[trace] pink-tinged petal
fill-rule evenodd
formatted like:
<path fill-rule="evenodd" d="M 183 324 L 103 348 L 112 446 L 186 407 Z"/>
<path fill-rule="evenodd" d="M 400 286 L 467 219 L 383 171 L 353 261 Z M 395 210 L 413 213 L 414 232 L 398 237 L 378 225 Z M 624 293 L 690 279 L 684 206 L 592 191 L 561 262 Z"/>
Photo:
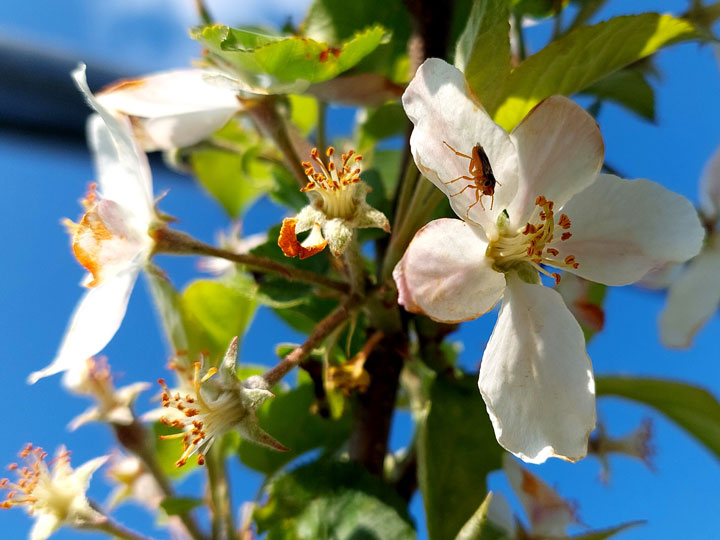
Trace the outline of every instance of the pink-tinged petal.
<path fill-rule="evenodd" d="M 666 305 L 660 317 L 660 331 L 663 344 L 669 347 L 680 348 L 690 347 L 694 335 L 718 309 L 720 302 L 720 233 L 716 233 L 711 237 L 707 247 L 690 263 L 687 269 L 675 283 L 670 287 Z"/>
<path fill-rule="evenodd" d="M 74 368 L 103 349 L 115 334 L 123 319 L 131 292 L 139 271 L 139 266 L 133 266 L 119 273 L 86 292 L 77 306 L 56 357 L 50 365 L 42 370 L 32 373 L 27 381 L 32 384 L 41 378 Z"/>
<path fill-rule="evenodd" d="M 595 395 L 592 368 L 585 349 L 585 340 L 581 329 L 557 292 L 544 286 L 525 283 L 512 273 L 508 278 L 508 285 L 497 322 L 483 356 L 479 379 L 479 388 L 484 399 L 499 443 L 506 449 L 528 463 L 541 463 L 551 456 L 571 461 L 577 461 L 586 455 L 588 438 L 595 425 Z"/>
<path fill-rule="evenodd" d="M 453 219 L 440 219 L 431 222 L 417 232 L 393 273 L 400 295 L 399 302 L 410 311 L 424 314 L 437 321 L 451 323 L 474 319 L 489 311 L 501 297 L 505 288 L 505 276 L 493 269 L 491 262 L 485 255 L 487 245 L 480 232 L 461 220 Z"/>
<path fill-rule="evenodd" d="M 517 227 L 523 226 L 535 210 L 535 200 L 540 194 L 555 203 L 555 207 L 561 207 L 595 180 L 602 166 L 604 158 L 604 145 L 600 129 L 592 116 L 571 100 L 562 96 L 552 96 L 539 103 L 510 134 L 518 155 L 521 181 L 517 193 L 508 208 L 511 223 Z"/>
<path fill-rule="evenodd" d="M 403 105 L 408 116 L 415 126 L 410 141 L 415 162 L 422 173 L 448 196 L 453 209 L 461 219 L 473 221 L 482 226 L 492 236 L 498 216 L 514 197 L 518 183 L 517 154 L 508 134 L 494 122 L 483 108 L 471 95 L 462 72 L 440 59 L 430 58 L 420 67 L 403 95 Z M 474 176 L 469 173 L 470 162 L 468 158 L 456 155 L 447 145 L 470 157 L 475 144 L 480 144 L 486 153 L 498 184 L 495 186 L 494 201 L 487 195 L 480 199 L 486 210 L 478 203 L 468 210 L 476 200 L 477 190 L 470 187 L 471 181 L 463 179 L 448 183 L 462 176 Z"/>
<path fill-rule="evenodd" d="M 149 166 L 145 154 L 140 152 L 136 155 L 129 154 L 118 145 L 118 138 L 105 122 L 104 117 L 94 114 L 89 117 L 87 124 L 87 132 L 88 142 L 93 154 L 100 194 L 102 198 L 114 201 L 124 209 L 131 219 L 131 226 L 139 231 L 145 231 L 154 218 L 154 202 L 152 198 L 152 191 Z"/>
<path fill-rule="evenodd" d="M 603 174 L 585 190 L 571 199 L 562 210 L 571 219 L 570 238 L 564 242 L 557 238 L 550 245 L 558 249 L 563 257 L 574 255 L 579 268 L 568 270 L 589 280 L 609 285 L 623 285 L 635 282 L 652 270 L 660 268 L 671 262 L 681 262 L 689 259 L 698 253 L 702 245 L 704 230 L 693 206 L 686 198 L 670 191 L 656 183 L 646 180 L 624 180 L 612 175 Z"/>
<path fill-rule="evenodd" d="M 530 520 L 532 537 L 538 537 L 563 538 L 567 536 L 567 527 L 577 521 L 573 508 L 548 485 L 538 477 L 528 471 L 518 464 L 516 460 L 506 453 L 503 457 L 503 468 L 513 490 L 517 495 Z"/>
<path fill-rule="evenodd" d="M 236 92 L 225 86 L 208 83 L 205 76 L 208 72 L 198 69 L 187 69 L 162 72 L 138 79 L 121 81 L 98 92 L 96 98 L 105 108 L 136 118 L 135 127 L 140 130 L 139 137 L 146 151 L 188 146 L 204 139 L 223 126 L 241 107 Z"/>
<path fill-rule="evenodd" d="M 703 212 L 710 222 L 715 222 L 720 215 L 720 146 L 718 148 L 705 166 L 700 182 L 700 206 Z"/>
<path fill-rule="evenodd" d="M 81 65 L 71 73 L 73 78 L 88 103 L 102 117 L 102 123 L 92 117 L 88 120 L 88 135 L 89 143 L 95 154 L 95 160 L 101 192 L 104 197 L 114 200 L 142 215 L 153 208 L 152 185 L 149 166 L 145 155 L 138 146 L 134 138 L 129 119 L 123 116 L 116 116 L 99 103 L 88 87 L 85 75 L 85 66 Z M 136 207 L 145 206 L 144 210 Z"/>

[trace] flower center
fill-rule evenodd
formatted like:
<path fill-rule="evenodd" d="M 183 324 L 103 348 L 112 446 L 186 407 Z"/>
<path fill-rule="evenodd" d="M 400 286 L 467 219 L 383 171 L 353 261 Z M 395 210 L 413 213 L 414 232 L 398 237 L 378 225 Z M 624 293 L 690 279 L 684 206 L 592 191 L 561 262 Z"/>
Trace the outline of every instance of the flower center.
<path fill-rule="evenodd" d="M 320 171 L 317 171 L 311 162 L 306 161 L 301 163 L 310 182 L 301 191 L 305 192 L 316 191 L 322 198 L 322 210 L 329 219 L 340 218 L 347 219 L 352 217 L 356 210 L 357 205 L 354 199 L 356 185 L 360 180 L 360 167 L 351 168 L 362 160 L 362 155 L 356 155 L 354 149 L 341 156 L 342 164 L 338 169 L 332 159 L 335 152 L 334 147 L 328 147 L 326 155 L 329 159 L 327 165 L 321 159 L 317 148 L 312 148 L 311 157 Z"/>
<path fill-rule="evenodd" d="M 205 399 L 201 392 L 201 385 L 217 373 L 217 368 L 211 368 L 201 378 L 200 374 L 201 363 L 197 361 L 194 365 L 194 375 L 192 381 L 194 393 L 187 393 L 183 396 L 178 392 L 172 393 L 162 378 L 158 381 L 164 391 L 160 398 L 164 407 L 176 409 L 180 414 L 160 418 L 161 422 L 170 427 L 181 429 L 182 433 L 160 436 L 160 439 L 182 438 L 183 446 L 183 453 L 175 464 L 176 467 L 182 467 L 193 453 L 198 452 L 197 465 L 203 465 L 205 461 L 204 451 L 212 444 L 215 437 L 228 431 L 241 420 L 245 410 L 239 397 L 232 392 L 222 391 L 216 399 Z"/>
<path fill-rule="evenodd" d="M 560 241 L 565 241 L 572 236 L 569 230 L 571 226 L 570 218 L 565 214 L 561 214 L 555 223 L 553 207 L 554 203 L 543 196 L 538 196 L 534 204 L 538 207 L 535 222 L 532 217 L 521 230 L 515 231 L 505 231 L 501 226 L 501 233 L 498 239 L 490 243 L 487 252 L 487 256 L 493 259 L 495 267 L 504 273 L 521 263 L 528 263 L 538 271 L 555 279 L 556 283 L 560 281 L 560 273 L 549 273 L 542 265 L 548 265 L 557 268 L 578 268 L 579 264 L 575 259 L 575 255 L 569 254 L 563 257 L 558 249 L 549 245 L 555 237 L 557 227 L 563 230 L 560 236 Z"/>
<path fill-rule="evenodd" d="M 64 519 L 74 494 L 68 493 L 64 486 L 55 486 L 52 481 L 47 466 L 68 468 L 70 452 L 64 451 L 47 464 L 44 462 L 48 454 L 41 448 L 28 443 L 18 456 L 26 463 L 22 467 L 15 463 L 9 464 L 8 469 L 17 473 L 18 479 L 15 483 L 4 477 L 0 482 L 0 488 L 8 490 L 6 500 L 0 503 L 0 508 L 8 509 L 14 506 L 23 505 L 29 506 L 31 511 L 40 509 L 57 514 L 59 518 Z"/>

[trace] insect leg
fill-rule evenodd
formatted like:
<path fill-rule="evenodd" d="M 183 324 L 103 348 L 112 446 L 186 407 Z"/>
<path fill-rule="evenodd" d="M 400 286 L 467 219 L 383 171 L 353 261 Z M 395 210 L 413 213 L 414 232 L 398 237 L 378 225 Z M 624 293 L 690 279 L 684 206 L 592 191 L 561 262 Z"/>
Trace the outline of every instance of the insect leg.
<path fill-rule="evenodd" d="M 462 190 L 455 194 L 449 196 L 452 197 L 454 197 L 459 195 L 463 193 L 466 189 L 471 188 L 478 189 L 472 184 L 467 184 Z"/>
<path fill-rule="evenodd" d="M 442 142 L 452 151 L 457 155 L 463 157 L 467 158 L 472 160 L 472 157 L 467 155 L 460 152 L 459 152 L 451 146 L 445 141 Z"/>
<path fill-rule="evenodd" d="M 452 183 L 461 179 L 465 179 L 468 180 L 473 181 L 473 178 L 471 177 L 465 176 L 461 176 L 457 178 L 447 182 L 443 182 L 444 184 L 448 184 Z"/>

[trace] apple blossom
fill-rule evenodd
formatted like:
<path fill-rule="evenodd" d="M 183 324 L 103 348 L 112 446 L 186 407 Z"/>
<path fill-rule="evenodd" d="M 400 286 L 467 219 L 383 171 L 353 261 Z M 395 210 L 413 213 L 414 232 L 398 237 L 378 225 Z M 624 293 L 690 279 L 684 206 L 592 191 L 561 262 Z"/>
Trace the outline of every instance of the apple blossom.
<path fill-rule="evenodd" d="M 85 76 L 85 66 L 81 65 L 72 74 L 76 84 L 97 114 L 91 115 L 88 121 L 88 140 L 93 151 L 99 186 L 92 185 L 84 202 L 85 212 L 78 224 L 68 223 L 72 238 L 73 251 L 77 259 L 90 272 L 83 284 L 89 288 L 78 304 L 55 358 L 49 366 L 30 375 L 29 382 L 34 383 L 40 378 L 81 366 L 81 362 L 99 352 L 110 341 L 122 322 L 130 295 L 140 270 L 148 263 L 155 243 L 148 233 L 151 227 L 160 222 L 154 207 L 150 169 L 145 155 L 135 143 L 128 118 L 115 117 L 96 100 L 88 88 Z"/>
<path fill-rule="evenodd" d="M 86 493 L 92 473 L 106 462 L 107 457 L 101 457 L 91 460 L 74 470 L 70 466 L 70 454 L 64 447 L 60 447 L 56 456 L 49 464 L 45 462 L 46 454 L 42 449 L 29 444 L 18 454 L 27 465 L 11 464 L 9 468 L 17 472 L 19 479 L 15 483 L 6 478 L 0 481 L 0 488 L 7 489 L 8 493 L 6 500 L 0 504 L 1 508 L 10 508 L 16 506 L 25 506 L 30 514 L 37 518 L 30 534 L 30 540 L 44 540 L 63 525 L 74 527 L 82 527 L 89 524 L 101 522 L 106 518 L 92 507 L 86 497 Z"/>
<path fill-rule="evenodd" d="M 183 430 L 175 435 L 161 436 L 161 439 L 183 438 L 183 453 L 176 463 L 177 468 L 183 466 L 191 455 L 198 453 L 198 464 L 204 464 L 205 455 L 215 440 L 232 430 L 236 430 L 246 439 L 261 445 L 280 451 L 287 451 L 285 447 L 261 429 L 258 422 L 256 411 L 273 394 L 265 388 L 265 384 L 261 380 L 257 385 L 252 377 L 244 381 L 238 380 L 235 368 L 239 343 L 234 337 L 219 368 L 204 369 L 201 362 L 195 362 L 187 391 L 171 391 L 163 379 L 158 380 L 164 391 L 161 397 L 163 407 L 169 408 L 170 414 L 159 419 L 166 425 Z"/>
<path fill-rule="evenodd" d="M 685 348 L 690 346 L 694 335 L 720 307 L 720 228 L 718 219 L 720 215 L 720 147 L 714 154 L 706 166 L 700 184 L 700 207 L 708 232 L 705 244 L 699 255 L 691 261 L 687 267 L 670 286 L 666 306 L 661 314 L 659 323 L 662 343 L 669 347 Z"/>
<path fill-rule="evenodd" d="M 687 260 L 699 251 L 704 233 L 694 209 L 687 200 L 646 179 L 630 181 L 600 172 L 605 148 L 595 119 L 570 100 L 561 96 L 550 97 L 538 104 L 510 134 L 494 122 L 469 91 L 462 73 L 440 59 L 429 59 L 420 67 L 403 96 L 403 106 L 414 126 L 410 142 L 415 162 L 422 173 L 448 196 L 451 206 L 460 219 L 436 219 L 418 231 L 393 273 L 399 292 L 399 302 L 412 312 L 424 314 L 440 322 L 455 323 L 480 317 L 503 298 L 498 321 L 487 346 L 480 369 L 479 386 L 500 445 L 524 460 L 538 463 L 555 456 L 574 462 L 586 455 L 588 438 L 596 419 L 593 374 L 582 331 L 557 292 L 541 285 L 540 273 L 560 280 L 560 273 L 547 270 L 550 266 L 608 286 L 632 283 L 651 270 L 670 262 Z M 488 158 L 488 169 L 481 176 L 470 155 L 479 144 Z M 490 173 L 496 182 L 492 198 L 471 182 Z"/>
<path fill-rule="evenodd" d="M 338 257 L 344 252 L 356 228 L 378 227 L 389 233 L 391 228 L 385 214 L 369 206 L 365 199 L 370 190 L 369 186 L 360 179 L 359 161 L 363 158 L 352 150 L 341 156 L 342 163 L 338 168 L 333 160 L 334 148 L 330 146 L 325 153 L 330 160 L 325 165 L 316 148 L 311 150 L 311 157 L 315 165 L 310 162 L 302 163 L 309 181 L 302 190 L 308 194 L 311 203 L 305 207 L 293 218 L 284 218 L 278 244 L 286 256 L 293 257 L 298 256 L 303 259 L 322 251 L 327 244 L 334 256 Z M 297 239 L 297 234 L 311 230 L 307 238 L 301 244 Z"/>
<path fill-rule="evenodd" d="M 145 151 L 162 150 L 190 146 L 206 138 L 226 124 L 232 116 L 242 109 L 242 104 L 238 97 L 238 92 L 227 85 L 213 83 L 215 72 L 199 69 L 179 69 L 149 75 L 135 79 L 118 81 L 96 93 L 97 102 L 107 109 L 130 118 L 137 140 Z"/>
<path fill-rule="evenodd" d="M 157 509 L 165 496 L 155 479 L 140 459 L 135 456 L 122 455 L 117 453 L 111 456 L 109 464 L 106 470 L 106 476 L 116 487 L 108 498 L 107 506 L 112 509 L 127 499 L 134 500 L 150 509 Z"/>
<path fill-rule="evenodd" d="M 105 358 L 96 359 L 91 357 L 87 359 L 84 366 L 80 369 L 73 369 L 66 374 L 66 386 L 74 393 L 91 396 L 96 400 L 97 405 L 90 408 L 70 422 L 69 427 L 72 431 L 89 422 L 97 421 L 120 425 L 129 425 L 135 420 L 131 407 L 138 395 L 150 387 L 149 383 L 142 382 L 132 384 L 116 390 L 113 384 L 109 366 Z"/>

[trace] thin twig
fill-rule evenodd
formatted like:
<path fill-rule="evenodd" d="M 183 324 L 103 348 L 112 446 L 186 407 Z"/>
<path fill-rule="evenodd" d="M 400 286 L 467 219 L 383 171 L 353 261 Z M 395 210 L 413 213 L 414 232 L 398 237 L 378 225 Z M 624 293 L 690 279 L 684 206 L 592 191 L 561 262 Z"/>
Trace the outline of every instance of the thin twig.
<path fill-rule="evenodd" d="M 212 25 L 214 21 L 206 5 L 205 4 L 204 0 L 195 0 L 196 9 L 203 25 Z"/>
<path fill-rule="evenodd" d="M 313 332 L 304 343 L 292 351 L 280 362 L 274 367 L 265 373 L 263 377 L 268 388 L 271 388 L 296 366 L 304 360 L 311 354 L 312 350 L 322 342 L 341 324 L 349 318 L 354 308 L 361 304 L 365 298 L 357 296 L 351 296 L 342 304 L 317 324 Z"/>
<path fill-rule="evenodd" d="M 98 523 L 89 523 L 77 528 L 85 530 L 94 530 L 106 533 L 114 538 L 122 540 L 152 540 L 151 538 L 140 534 L 131 530 L 107 517 L 104 520 Z"/>
<path fill-rule="evenodd" d="M 260 132 L 271 139 L 275 144 L 283 155 L 286 165 L 290 170 L 301 188 L 307 186 L 308 180 L 304 168 L 301 163 L 302 160 L 296 150 L 289 135 L 285 121 L 276 110 L 274 103 L 270 98 L 254 102 L 246 111 L 255 123 Z"/>
<path fill-rule="evenodd" d="M 149 445 L 149 438 L 147 430 L 136 420 L 129 426 L 113 424 L 116 437 L 121 446 L 138 458 L 153 477 L 163 494 L 165 498 L 175 497 L 174 491 L 167 477 L 161 469 Z M 190 514 L 182 513 L 178 515 L 190 537 L 194 540 L 206 540 Z"/>
<path fill-rule="evenodd" d="M 284 265 L 271 259 L 249 254 L 240 254 L 220 248 L 206 244 L 182 232 L 163 227 L 153 230 L 153 237 L 156 241 L 155 252 L 160 253 L 179 255 L 197 255 L 222 258 L 234 262 L 245 265 L 253 269 L 280 275 L 291 281 L 297 281 L 328 288 L 345 294 L 351 291 L 347 283 L 305 270 Z"/>
<path fill-rule="evenodd" d="M 226 538 L 229 540 L 237 540 L 236 530 L 230 497 L 229 482 L 227 476 L 227 471 L 222 453 L 222 449 L 218 446 L 217 448 L 212 448 L 209 452 L 206 461 L 209 491 L 212 505 L 213 525 L 213 538 L 217 534 L 217 538 Z"/>

